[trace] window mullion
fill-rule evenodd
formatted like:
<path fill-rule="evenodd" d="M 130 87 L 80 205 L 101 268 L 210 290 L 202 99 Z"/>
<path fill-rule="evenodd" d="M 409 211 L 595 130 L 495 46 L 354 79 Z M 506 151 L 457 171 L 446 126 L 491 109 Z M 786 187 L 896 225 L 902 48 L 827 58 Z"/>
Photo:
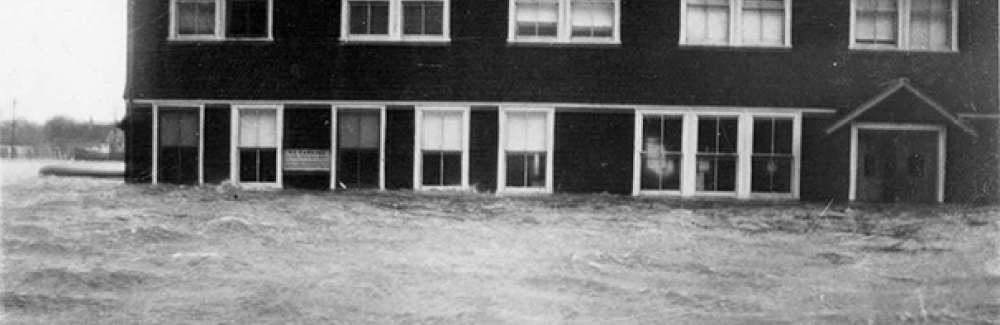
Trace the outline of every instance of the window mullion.
<path fill-rule="evenodd" d="M 729 38 L 727 43 L 733 45 L 742 45 L 742 33 L 738 34 L 742 29 L 741 25 L 743 12 L 742 1 L 744 0 L 730 0 L 730 6 L 729 11 L 730 15 L 730 31 L 728 36 Z"/>
<path fill-rule="evenodd" d="M 897 8 L 898 30 L 897 34 L 898 42 L 898 47 L 901 49 L 910 49 L 910 17 L 911 11 L 910 0 L 897 0 Z"/>
<path fill-rule="evenodd" d="M 225 10 L 227 10 L 225 0 L 215 0 L 215 6 L 216 10 L 215 17 L 215 38 L 221 39 L 225 38 L 226 32 L 225 30 L 226 28 L 225 20 L 227 15 Z"/>
<path fill-rule="evenodd" d="M 558 20 L 557 29 L 557 39 L 561 41 L 568 42 L 570 38 L 571 30 L 570 32 L 571 26 L 571 0 L 559 0 L 558 3 L 559 8 L 558 13 L 557 22 Z"/>

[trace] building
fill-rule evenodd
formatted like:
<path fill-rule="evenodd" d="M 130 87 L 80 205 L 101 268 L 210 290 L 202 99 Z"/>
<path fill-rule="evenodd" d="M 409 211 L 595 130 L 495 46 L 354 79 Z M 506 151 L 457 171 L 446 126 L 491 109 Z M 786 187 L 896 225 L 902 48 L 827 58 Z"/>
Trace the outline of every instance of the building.
<path fill-rule="evenodd" d="M 476 190 L 500 193 L 608 193 L 694 197 L 924 202 L 996 200 L 998 196 L 998 4 L 991 0 L 160 0 L 130 2 L 126 134 L 127 181 L 141 183 L 232 183 L 247 187 L 342 189 Z"/>

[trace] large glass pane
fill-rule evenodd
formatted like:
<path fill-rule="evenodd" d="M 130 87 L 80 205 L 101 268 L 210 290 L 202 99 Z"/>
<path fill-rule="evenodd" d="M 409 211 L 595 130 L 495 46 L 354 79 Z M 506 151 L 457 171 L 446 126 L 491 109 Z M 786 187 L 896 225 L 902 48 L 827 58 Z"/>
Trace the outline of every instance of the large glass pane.
<path fill-rule="evenodd" d="M 643 138 L 641 164 L 641 189 L 648 190 L 679 190 L 680 186 L 682 135 L 683 121 L 681 116 L 653 116 L 643 117 Z"/>
<path fill-rule="evenodd" d="M 457 186 L 461 185 L 461 152 L 431 151 L 425 151 L 423 155 L 422 178 L 423 185 L 428 186 Z"/>
<path fill-rule="evenodd" d="M 687 0 L 686 25 L 687 38 L 689 42 L 698 43 L 724 43 L 728 42 L 729 32 L 729 17 L 730 11 L 729 4 L 729 0 Z"/>
<path fill-rule="evenodd" d="M 752 160 L 752 191 L 763 193 L 788 193 L 791 189 L 791 174 L 793 157 L 754 157 Z"/>
<path fill-rule="evenodd" d="M 354 111 L 346 110 L 339 113 L 338 118 L 338 140 L 339 148 L 360 148 L 375 149 L 379 148 L 380 142 L 380 116 L 378 111 Z"/>
<path fill-rule="evenodd" d="M 559 6 L 558 1 L 553 1 L 539 0 L 537 1 L 525 0 L 516 1 L 517 35 L 531 37 L 553 37 L 557 36 L 557 30 Z"/>
<path fill-rule="evenodd" d="M 228 0 L 227 5 L 228 11 L 226 32 L 229 37 L 268 37 L 268 4 L 267 0 Z"/>
<path fill-rule="evenodd" d="M 784 38 L 784 23 L 785 17 L 784 10 L 784 0 L 745 0 L 743 8 L 741 25 L 743 41 L 747 44 L 754 44 L 777 45 L 783 44 Z"/>
<path fill-rule="evenodd" d="M 646 190 L 680 190 L 681 154 L 648 153 L 643 154 L 641 164 L 642 171 L 641 176 L 641 189 Z"/>
<path fill-rule="evenodd" d="M 860 44 L 879 45 L 895 45 L 898 32 L 898 14 L 896 4 L 896 0 L 858 0 L 857 7 L 855 26 L 856 33 L 855 38 L 856 43 Z"/>
<path fill-rule="evenodd" d="M 733 156 L 705 155 L 698 155 L 697 163 L 696 184 L 696 190 L 701 191 L 709 191 L 730 192 L 735 191 L 736 175 L 737 158 Z"/>
<path fill-rule="evenodd" d="M 754 121 L 754 131 L 753 145 L 755 154 L 792 154 L 792 119 L 780 118 L 756 118 Z"/>
<path fill-rule="evenodd" d="M 699 117 L 698 134 L 698 151 L 704 153 L 722 153 L 735 154 L 737 151 L 738 135 L 738 119 L 735 117 Z"/>
<path fill-rule="evenodd" d="M 194 0 L 178 0 L 176 4 L 177 22 L 177 34 L 184 36 L 210 36 L 215 34 L 216 12 L 216 5 L 214 1 Z"/>
<path fill-rule="evenodd" d="M 547 147 L 547 114 L 543 112 L 511 112 L 507 114 L 507 134 L 506 149 L 516 151 L 544 151 Z"/>
<path fill-rule="evenodd" d="M 546 154 L 542 152 L 507 152 L 506 157 L 507 168 L 506 177 L 506 187 L 544 187 L 546 175 Z"/>
<path fill-rule="evenodd" d="M 374 188 L 379 186 L 379 154 L 378 150 L 368 149 L 343 149 L 338 151 L 337 168 L 339 187 L 348 189 L 363 188 Z"/>
<path fill-rule="evenodd" d="M 277 153 L 276 149 L 253 148 L 241 148 L 239 151 L 239 168 L 240 182 L 248 183 L 255 182 L 275 182 L 277 179 L 277 161 L 276 157 Z"/>
<path fill-rule="evenodd" d="M 422 122 L 421 149 L 444 150 L 462 150 L 462 137 L 463 133 L 462 122 L 462 113 L 457 111 L 428 111 L 423 114 Z"/>
<path fill-rule="evenodd" d="M 349 1 L 349 28 L 350 34 L 363 35 L 388 35 L 389 9 L 389 1 Z"/>
<path fill-rule="evenodd" d="M 571 3 L 571 7 L 572 37 L 602 38 L 608 38 L 613 37 L 614 27 L 615 5 L 613 1 L 605 0 L 594 1 L 594 0 L 576 0 Z"/>
<path fill-rule="evenodd" d="M 923 50 L 947 50 L 951 48 L 951 28 L 952 24 L 951 19 L 952 16 L 950 0 L 913 0 L 913 6 L 910 19 L 910 43 L 912 48 Z"/>
<path fill-rule="evenodd" d="M 443 35 L 444 7 L 442 1 L 403 1 L 403 31 L 404 35 Z"/>

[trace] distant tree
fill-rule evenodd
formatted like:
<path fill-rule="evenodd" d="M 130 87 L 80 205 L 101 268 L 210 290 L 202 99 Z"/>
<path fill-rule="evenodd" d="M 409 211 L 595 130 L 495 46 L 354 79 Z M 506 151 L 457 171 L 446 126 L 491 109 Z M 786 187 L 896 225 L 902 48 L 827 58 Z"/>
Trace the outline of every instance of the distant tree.
<path fill-rule="evenodd" d="M 39 146 L 45 144 L 45 138 L 41 126 L 36 123 L 27 120 L 19 119 L 15 121 L 13 120 L 0 121 L 0 143 L 7 145 L 18 145 Z"/>
<path fill-rule="evenodd" d="M 92 120 L 87 122 L 80 122 L 65 116 L 56 116 L 47 121 L 43 127 L 44 138 L 47 142 L 56 146 L 65 153 L 73 147 L 84 145 L 99 143 L 105 141 L 110 131 L 116 128 L 113 124 L 95 124 Z"/>

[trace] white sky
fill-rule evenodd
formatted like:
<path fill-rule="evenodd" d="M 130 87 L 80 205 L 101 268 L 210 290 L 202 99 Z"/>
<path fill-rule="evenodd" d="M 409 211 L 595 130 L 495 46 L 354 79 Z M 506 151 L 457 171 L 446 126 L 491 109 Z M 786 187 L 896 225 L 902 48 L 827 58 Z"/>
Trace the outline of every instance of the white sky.
<path fill-rule="evenodd" d="M 124 104 L 122 96 L 124 90 L 126 61 L 126 0 L 0 0 L 0 103 L 0 120 L 9 120 L 14 112 L 15 97 L 17 118 L 23 118 L 41 123 L 54 116 L 63 115 L 83 121 L 93 118 L 94 122 L 109 122 L 124 115 Z"/>

